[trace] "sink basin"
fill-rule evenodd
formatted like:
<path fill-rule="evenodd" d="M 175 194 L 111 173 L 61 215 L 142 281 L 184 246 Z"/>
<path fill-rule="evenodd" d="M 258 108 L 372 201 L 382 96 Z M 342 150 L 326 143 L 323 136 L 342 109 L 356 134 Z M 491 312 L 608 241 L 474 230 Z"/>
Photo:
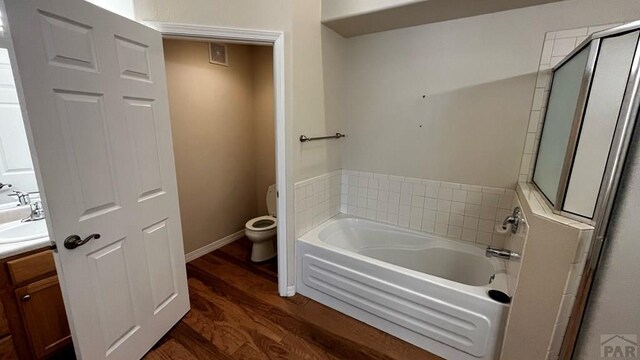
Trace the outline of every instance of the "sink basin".
<path fill-rule="evenodd" d="M 27 222 L 15 221 L 1 225 L 0 226 L 0 244 L 20 242 L 42 238 L 48 236 L 46 223 L 43 219 L 38 221 Z"/>

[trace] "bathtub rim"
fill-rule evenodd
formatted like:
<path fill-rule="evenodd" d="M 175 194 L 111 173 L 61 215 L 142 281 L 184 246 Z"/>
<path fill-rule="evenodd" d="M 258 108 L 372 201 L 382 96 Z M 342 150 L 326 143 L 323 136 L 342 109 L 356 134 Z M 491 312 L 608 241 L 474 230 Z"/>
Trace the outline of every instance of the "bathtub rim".
<path fill-rule="evenodd" d="M 379 267 L 395 272 L 403 273 L 415 278 L 428 281 L 451 290 L 473 296 L 483 301 L 488 301 L 497 305 L 508 306 L 510 304 L 502 304 L 490 298 L 488 294 L 488 290 L 498 290 L 503 292 L 512 297 L 508 291 L 507 282 L 506 261 L 493 258 L 486 259 L 496 268 L 494 280 L 489 284 L 477 286 L 469 285 L 407 268 L 380 260 L 325 242 L 319 238 L 319 233 L 337 220 L 348 219 L 358 220 L 358 222 L 369 223 L 407 234 L 421 237 L 432 238 L 436 240 L 447 242 L 452 242 L 465 247 L 471 247 L 483 251 L 482 247 L 478 245 L 430 233 L 422 232 L 351 215 L 340 213 L 328 219 L 303 235 L 298 236 L 297 240 L 312 245 L 328 249 L 343 255 L 352 257 L 360 261 L 369 262 Z"/>

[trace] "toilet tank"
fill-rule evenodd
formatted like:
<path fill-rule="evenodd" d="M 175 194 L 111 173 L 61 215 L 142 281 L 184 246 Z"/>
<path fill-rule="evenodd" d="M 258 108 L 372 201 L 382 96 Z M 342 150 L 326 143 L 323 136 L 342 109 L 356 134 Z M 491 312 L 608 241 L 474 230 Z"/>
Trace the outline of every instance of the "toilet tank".
<path fill-rule="evenodd" d="M 266 196 L 266 201 L 268 212 L 268 214 L 275 217 L 277 213 L 276 191 L 276 186 L 275 184 L 268 186 L 268 190 Z"/>

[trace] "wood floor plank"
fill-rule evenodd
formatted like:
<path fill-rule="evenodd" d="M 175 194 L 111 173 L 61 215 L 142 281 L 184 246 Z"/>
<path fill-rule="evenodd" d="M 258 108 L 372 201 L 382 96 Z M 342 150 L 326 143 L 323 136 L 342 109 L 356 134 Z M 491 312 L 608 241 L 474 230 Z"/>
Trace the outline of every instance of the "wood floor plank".
<path fill-rule="evenodd" d="M 199 360 L 179 343 L 175 339 L 170 339 L 159 347 L 145 357 L 145 360 Z"/>
<path fill-rule="evenodd" d="M 234 359 L 218 349 L 220 344 L 213 344 L 181 320 L 170 332 L 170 336 L 177 341 L 180 345 L 186 349 L 197 359 L 216 359 L 229 360 Z M 190 315 L 189 312 L 185 317 Z"/>
<path fill-rule="evenodd" d="M 215 255 L 226 254 L 231 256 L 248 266 L 269 274 L 277 280 L 278 271 L 277 264 L 277 258 L 271 259 L 267 261 L 257 263 L 250 261 L 251 252 L 253 244 L 248 238 L 244 237 L 222 248 L 215 252 Z"/>
<path fill-rule="evenodd" d="M 300 295 L 288 298 L 279 297 L 277 289 L 277 266 L 275 260 L 257 264 L 250 261 L 251 244 L 248 239 L 243 239 L 186 264 L 192 310 L 145 356 L 145 360 L 244 359 L 282 359 L 329 360 L 388 359 L 435 360 L 439 358 L 405 342 Z"/>
<path fill-rule="evenodd" d="M 201 300 L 209 301 L 209 307 L 213 303 L 220 304 L 222 309 L 227 309 L 229 313 L 236 314 L 237 328 L 243 328 L 254 337 L 262 340 L 258 343 L 254 343 L 250 340 L 234 353 L 234 357 L 239 354 L 243 357 L 247 357 L 256 350 L 261 350 L 267 346 L 259 346 L 264 343 L 262 337 L 266 337 L 276 342 L 269 344 L 269 351 L 263 351 L 265 357 L 271 358 L 275 355 L 287 353 L 287 358 L 314 359 L 330 359 L 335 358 L 323 349 L 272 322 L 265 317 L 264 306 L 257 306 L 258 311 L 262 314 L 255 313 L 251 308 L 241 307 L 227 299 L 224 293 L 216 294 L 213 289 L 207 286 L 198 280 L 191 278 L 188 283 L 191 290 L 193 307 L 199 310 L 202 305 Z M 209 311 L 205 309 L 204 315 L 208 316 Z M 251 326 L 251 330 L 246 328 L 247 324 Z M 238 309 L 229 309 L 236 305 Z M 262 336 L 255 336 L 258 332 Z M 215 327 L 214 323 L 209 327 Z"/>
<path fill-rule="evenodd" d="M 237 287 L 245 286 L 235 282 L 230 283 L 221 276 L 219 278 L 214 268 L 207 267 L 208 262 L 203 262 L 202 266 L 198 265 L 197 273 L 204 270 L 208 284 L 215 284 L 215 289 L 224 293 L 228 296 L 239 300 L 243 305 L 257 310 L 262 312 L 267 311 L 265 317 L 280 326 L 304 338 L 310 339 L 318 346 L 332 353 L 337 353 L 339 358 L 344 359 L 358 358 L 381 359 L 392 359 L 361 344 L 357 344 L 349 340 L 325 331 L 320 327 L 295 317 L 295 315 L 300 309 L 293 310 L 288 306 L 278 306 L 274 304 L 265 303 L 258 292 L 247 293 Z"/>
<path fill-rule="evenodd" d="M 225 252 L 221 251 L 210 255 L 214 257 L 223 259 L 227 262 L 232 263 L 237 266 L 253 273 L 264 278 L 273 283 L 277 283 L 278 278 L 276 273 L 267 268 L 261 266 L 257 266 L 247 262 Z"/>
<path fill-rule="evenodd" d="M 297 313 L 309 299 L 299 295 L 286 298 L 279 296 L 277 289 L 277 284 L 254 274 L 221 258 L 207 255 L 207 256 L 194 260 L 190 264 L 197 268 L 219 279 L 231 284 L 240 291 L 246 293 L 249 297 L 257 298 L 268 304 L 279 307 L 284 310 L 291 313 Z"/>
<path fill-rule="evenodd" d="M 191 292 L 194 310 L 196 310 L 206 317 L 210 325 L 217 326 L 228 326 L 240 331 L 244 331 L 250 337 L 245 340 L 251 342 L 251 336 L 255 336 L 257 333 L 270 338 L 277 342 L 281 341 L 287 334 L 282 329 L 276 328 L 262 316 L 229 300 L 225 297 L 217 296 L 212 292 L 207 289 L 205 285 L 196 280 L 190 279 L 190 287 L 195 290 Z M 223 314 L 214 318 L 209 316 L 212 312 Z"/>
<path fill-rule="evenodd" d="M 334 310 L 326 306 L 314 301 L 309 301 L 305 306 L 302 311 L 296 314 L 301 318 L 320 327 L 325 330 L 348 339 L 356 343 L 368 346 L 377 351 L 388 356 L 404 359 L 421 360 L 439 360 L 441 358 L 403 341 L 355 319 Z"/>

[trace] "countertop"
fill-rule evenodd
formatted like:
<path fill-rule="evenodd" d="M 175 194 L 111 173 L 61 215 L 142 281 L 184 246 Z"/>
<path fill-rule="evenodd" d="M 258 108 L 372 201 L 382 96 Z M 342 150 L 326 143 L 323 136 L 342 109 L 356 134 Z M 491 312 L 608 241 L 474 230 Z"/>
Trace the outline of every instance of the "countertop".
<path fill-rule="evenodd" d="M 17 255 L 41 248 L 46 248 L 51 244 L 48 236 L 45 237 L 32 240 L 24 241 L 13 243 L 0 244 L 0 259 L 2 259 Z M 0 211 L 0 224 L 9 222 L 21 219 L 29 215 L 31 209 L 27 206 L 17 206 L 12 208 L 6 208 Z"/>
<path fill-rule="evenodd" d="M 50 245 L 50 241 L 48 236 L 42 238 L 14 243 L 0 244 L 0 259 L 2 259 L 17 255 L 41 248 L 45 248 Z"/>

